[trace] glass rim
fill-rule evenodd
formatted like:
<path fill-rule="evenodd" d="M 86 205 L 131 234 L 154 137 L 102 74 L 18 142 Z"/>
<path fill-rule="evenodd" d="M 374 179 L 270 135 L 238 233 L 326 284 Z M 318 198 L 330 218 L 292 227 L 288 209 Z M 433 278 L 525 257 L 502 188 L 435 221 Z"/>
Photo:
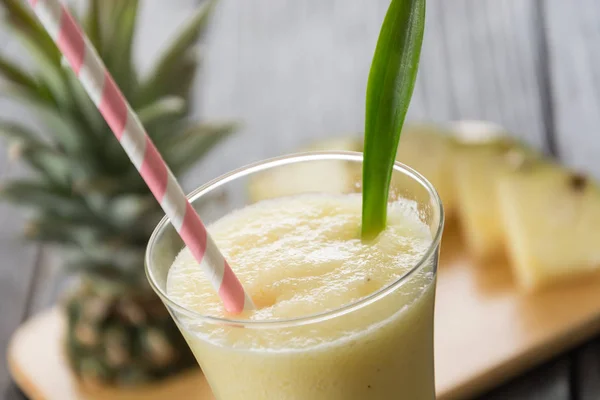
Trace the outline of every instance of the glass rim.
<path fill-rule="evenodd" d="M 219 324 L 236 325 L 254 329 L 281 328 L 317 323 L 347 314 L 380 300 L 401 286 L 433 256 L 441 241 L 444 224 L 444 209 L 439 195 L 431 183 L 421 174 L 412 168 L 399 162 L 394 162 L 394 170 L 403 173 L 423 186 L 434 201 L 439 211 L 439 218 L 433 239 L 427 250 L 415 265 L 399 278 L 367 296 L 351 302 L 335 309 L 293 318 L 268 320 L 254 320 L 218 317 L 204 314 L 181 305 L 170 298 L 166 292 L 158 284 L 151 267 L 151 254 L 159 236 L 170 223 L 168 216 L 163 217 L 154 230 L 147 244 L 144 260 L 146 276 L 152 288 L 167 306 L 183 314 L 201 321 L 213 324 Z M 310 161 L 340 161 L 363 162 L 363 154 L 359 152 L 345 151 L 312 151 L 291 154 L 262 160 L 237 168 L 210 181 L 192 191 L 187 197 L 192 204 L 201 197 L 224 184 L 261 171 L 292 164 Z"/>

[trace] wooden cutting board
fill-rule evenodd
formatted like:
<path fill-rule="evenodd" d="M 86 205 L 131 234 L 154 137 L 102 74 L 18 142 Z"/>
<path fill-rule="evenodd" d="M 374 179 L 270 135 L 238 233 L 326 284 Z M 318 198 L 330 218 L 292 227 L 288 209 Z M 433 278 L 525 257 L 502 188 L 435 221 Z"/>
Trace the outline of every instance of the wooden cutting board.
<path fill-rule="evenodd" d="M 489 262 L 485 265 L 477 265 L 468 258 L 455 231 L 449 231 L 444 234 L 436 300 L 435 330 L 436 382 L 439 400 L 464 399 L 477 394 L 574 345 L 600 331 L 600 275 L 571 282 L 534 294 L 522 293 L 516 290 L 506 261 Z M 155 385 L 129 390 L 99 388 L 92 391 L 83 391 L 69 371 L 60 346 L 65 322 L 57 308 L 32 318 L 16 331 L 8 349 L 9 366 L 15 380 L 26 394 L 33 400 L 151 400 L 168 399 L 213 400 L 209 387 L 198 370 Z"/>

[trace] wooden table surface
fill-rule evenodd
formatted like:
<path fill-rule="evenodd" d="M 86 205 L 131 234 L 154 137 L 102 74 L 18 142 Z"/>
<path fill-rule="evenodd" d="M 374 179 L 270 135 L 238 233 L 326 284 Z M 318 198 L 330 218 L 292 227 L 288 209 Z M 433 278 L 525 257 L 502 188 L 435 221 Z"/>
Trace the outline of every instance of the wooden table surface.
<path fill-rule="evenodd" d="M 503 125 L 530 144 L 558 157 L 562 162 L 600 177 L 600 3 L 596 0 L 429 0 L 425 40 L 419 77 L 409 115 L 412 120 L 488 119 Z M 217 149 L 183 180 L 189 190 L 210 178 L 251 161 L 291 151 L 315 138 L 362 131 L 365 85 L 372 52 L 388 0 L 222 0 L 202 54 L 206 58 L 204 74 L 196 89 L 199 101 L 198 114 L 214 118 L 238 118 L 243 124 L 241 131 Z M 58 261 L 50 250 L 22 243 L 17 236 L 23 225 L 23 216 L 7 204 L 0 204 L 0 356 L 3 360 L 10 335 L 23 320 L 54 303 L 63 284 Z M 481 399 L 508 399 L 583 400 L 600 398 L 600 334 L 598 338 L 553 359 L 485 394 Z M 136 57 L 141 69 L 147 68 L 167 36 L 199 2 L 195 0 L 143 1 Z M 0 398 L 13 400 L 25 398 L 12 383 L 3 361 L 0 365 Z M 28 61 L 18 45 L 0 26 L 0 52 Z M 24 173 L 17 164 L 12 163 L 4 150 L 0 154 L 0 179 Z M 28 113 L 3 98 L 0 102 L 0 117 L 28 118 Z"/>

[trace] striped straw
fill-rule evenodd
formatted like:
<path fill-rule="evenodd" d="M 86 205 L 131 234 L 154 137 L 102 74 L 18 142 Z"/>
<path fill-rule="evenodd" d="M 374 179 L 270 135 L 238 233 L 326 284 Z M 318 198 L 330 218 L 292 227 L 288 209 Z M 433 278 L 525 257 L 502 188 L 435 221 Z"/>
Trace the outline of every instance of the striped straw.
<path fill-rule="evenodd" d="M 85 89 L 101 113 L 175 228 L 196 259 L 218 293 L 227 311 L 236 314 L 248 309 L 253 309 L 254 305 L 214 242 L 198 215 L 189 202 L 180 186 L 145 131 L 138 118 L 131 108 L 86 36 L 65 7 L 57 0 L 29 0 L 35 13 L 62 53 L 66 58 Z"/>

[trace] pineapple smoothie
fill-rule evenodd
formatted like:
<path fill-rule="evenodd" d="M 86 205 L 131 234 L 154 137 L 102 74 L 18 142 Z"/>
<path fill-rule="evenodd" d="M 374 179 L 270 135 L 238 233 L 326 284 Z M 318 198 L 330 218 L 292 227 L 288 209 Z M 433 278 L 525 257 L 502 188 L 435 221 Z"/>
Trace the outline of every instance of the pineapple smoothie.
<path fill-rule="evenodd" d="M 205 315 L 245 320 L 239 323 L 219 323 L 182 315 L 175 318 L 203 370 L 217 399 L 230 400 L 278 399 L 329 400 L 389 399 L 430 400 L 435 398 L 433 359 L 433 312 L 437 253 L 433 253 L 426 262 L 418 266 L 433 242 L 430 226 L 421 221 L 416 202 L 404 198 L 389 204 L 388 227 L 372 243 L 360 240 L 361 195 L 305 194 L 297 196 L 266 200 L 232 212 L 209 226 L 209 230 L 258 308 L 239 316 L 227 316 L 219 299 L 188 250 L 184 248 L 176 258 L 168 272 L 165 291 L 171 300 L 189 310 Z"/>

